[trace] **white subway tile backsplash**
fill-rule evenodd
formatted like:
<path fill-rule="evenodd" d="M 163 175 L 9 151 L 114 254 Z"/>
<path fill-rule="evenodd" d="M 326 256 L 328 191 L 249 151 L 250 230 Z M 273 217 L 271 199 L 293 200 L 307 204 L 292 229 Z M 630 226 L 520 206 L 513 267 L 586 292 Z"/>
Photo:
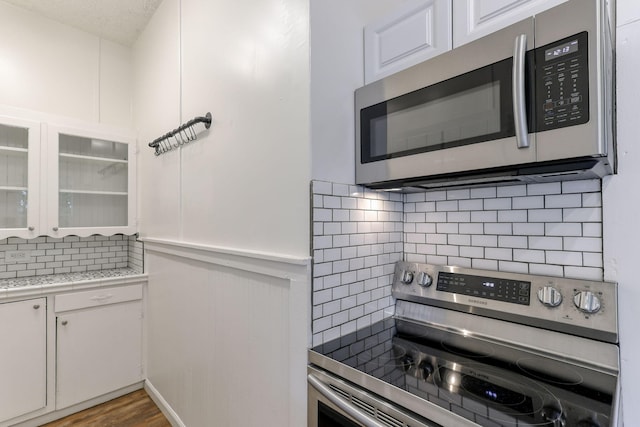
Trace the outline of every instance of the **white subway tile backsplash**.
<path fill-rule="evenodd" d="M 596 222 L 600 223 L 602 220 L 602 212 L 601 208 L 595 207 L 590 207 L 586 208 L 563 209 L 563 222 Z"/>
<path fill-rule="evenodd" d="M 540 209 L 544 208 L 544 196 L 528 196 L 524 197 L 514 197 L 512 201 L 512 209 Z"/>
<path fill-rule="evenodd" d="M 485 188 L 479 188 L 471 189 L 470 192 L 470 198 L 495 198 L 497 195 L 497 188 L 495 187 L 487 187 Z"/>
<path fill-rule="evenodd" d="M 582 226 L 582 235 L 586 237 L 602 237 L 602 224 L 600 223 L 583 223 Z"/>
<path fill-rule="evenodd" d="M 497 222 L 497 211 L 471 211 L 471 222 L 480 222 L 485 223 L 489 222 L 493 223 Z"/>
<path fill-rule="evenodd" d="M 600 180 L 596 179 L 586 180 L 568 181 L 562 182 L 562 193 L 578 193 L 601 192 L 601 184 Z"/>
<path fill-rule="evenodd" d="M 570 278 L 599 281 L 602 280 L 602 268 L 583 267 L 565 266 L 564 269 L 564 276 Z"/>
<path fill-rule="evenodd" d="M 431 192 L 428 192 L 424 193 L 424 199 L 422 200 L 429 201 L 440 201 L 447 200 L 447 192 L 445 191 L 435 191 Z"/>
<path fill-rule="evenodd" d="M 31 239 L 12 238 L 0 240 L 0 272 L 4 273 L 2 278 L 10 278 L 36 276 L 74 272 L 84 272 L 115 268 L 124 268 L 128 267 L 143 272 L 143 256 L 142 243 L 138 242 L 135 236 L 114 235 L 110 237 L 100 236 L 91 236 L 81 238 L 77 236 L 68 236 L 61 238 L 54 238 L 43 236 Z M 5 259 L 5 251 L 23 250 L 28 252 L 28 258 L 20 262 Z"/>
<path fill-rule="evenodd" d="M 527 195 L 538 195 L 557 194 L 561 193 L 561 182 L 556 182 L 552 183 L 528 184 L 527 187 Z"/>
<path fill-rule="evenodd" d="M 388 315 L 392 309 L 393 303 L 390 292 L 394 263 L 401 259 L 413 262 L 454 265 L 482 269 L 602 280 L 602 200 L 599 180 L 550 183 L 435 191 L 409 194 L 374 192 L 358 186 L 313 185 L 314 323 L 313 335 L 315 344 L 322 342 L 341 331 L 350 331 Z M 316 293 L 332 289 L 331 301 L 316 300 Z M 323 322 L 315 322 L 318 317 L 330 319 Z M 340 301 L 340 309 L 336 307 L 333 301 Z M 50 262 L 42 260 L 49 269 Z"/>
<path fill-rule="evenodd" d="M 496 197 L 509 197 L 526 196 L 527 192 L 526 185 L 507 185 L 509 186 L 497 187 Z"/>
<path fill-rule="evenodd" d="M 498 236 L 498 246 L 502 248 L 528 248 L 528 240 L 526 236 Z"/>
<path fill-rule="evenodd" d="M 576 208 L 582 206 L 582 198 L 581 194 L 563 194 L 559 195 L 549 195 L 545 196 L 545 208 Z"/>
<path fill-rule="evenodd" d="M 528 222 L 562 222 L 563 213 L 562 209 L 528 209 Z"/>
<path fill-rule="evenodd" d="M 541 235 L 545 235 L 545 224 L 541 223 L 513 223 L 513 234 L 516 235 L 534 236 Z"/>
<path fill-rule="evenodd" d="M 471 242 L 472 246 L 489 247 L 497 247 L 498 245 L 497 240 L 497 236 L 493 235 L 471 235 Z"/>
<path fill-rule="evenodd" d="M 498 211 L 498 222 L 527 222 L 528 215 L 526 210 L 504 210 L 502 211 Z"/>
<path fill-rule="evenodd" d="M 545 230 L 544 234 L 548 236 L 580 236 L 582 232 L 582 227 L 580 223 L 574 223 L 564 222 L 562 223 L 548 223 L 544 224 Z"/>
<path fill-rule="evenodd" d="M 564 250 L 576 251 L 585 252 L 597 252 L 601 253 L 603 248 L 602 245 L 602 240 L 598 238 L 588 237 L 564 237 L 563 240 L 563 244 Z"/>
<path fill-rule="evenodd" d="M 549 264 L 555 264 L 567 266 L 567 265 L 576 266 L 582 266 L 582 252 L 560 251 L 546 251 L 546 257 L 545 262 Z"/>
<path fill-rule="evenodd" d="M 440 211 L 439 212 L 443 211 L 447 212 L 452 211 L 458 211 L 458 202 L 457 200 L 454 200 L 450 201 L 440 201 L 436 202 L 436 211 Z"/>

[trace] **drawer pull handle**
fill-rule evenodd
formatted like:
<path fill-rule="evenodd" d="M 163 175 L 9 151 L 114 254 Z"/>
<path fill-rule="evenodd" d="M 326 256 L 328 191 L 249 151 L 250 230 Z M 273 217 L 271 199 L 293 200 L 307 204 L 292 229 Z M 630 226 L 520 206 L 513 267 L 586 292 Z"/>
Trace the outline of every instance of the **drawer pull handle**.
<path fill-rule="evenodd" d="M 62 320 L 61 323 L 61 325 L 66 326 L 68 323 L 68 321 L 66 320 Z"/>
<path fill-rule="evenodd" d="M 113 297 L 113 295 L 111 294 L 103 294 L 105 295 L 101 295 L 95 296 L 90 298 L 90 300 L 99 302 L 107 300 Z"/>
<path fill-rule="evenodd" d="M 39 304 L 35 304 L 34 306 L 33 304 L 33 308 L 37 310 L 38 308 L 39 310 L 40 306 Z"/>

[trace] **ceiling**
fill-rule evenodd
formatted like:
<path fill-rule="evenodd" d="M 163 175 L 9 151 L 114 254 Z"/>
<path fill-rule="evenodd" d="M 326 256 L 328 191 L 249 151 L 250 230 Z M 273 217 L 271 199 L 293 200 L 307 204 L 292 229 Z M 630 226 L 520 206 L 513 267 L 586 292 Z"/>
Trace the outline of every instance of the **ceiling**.
<path fill-rule="evenodd" d="M 3 0 L 6 2 L 42 15 L 59 22 L 102 37 L 126 46 L 131 46 L 142 31 L 158 7 L 162 0 Z"/>

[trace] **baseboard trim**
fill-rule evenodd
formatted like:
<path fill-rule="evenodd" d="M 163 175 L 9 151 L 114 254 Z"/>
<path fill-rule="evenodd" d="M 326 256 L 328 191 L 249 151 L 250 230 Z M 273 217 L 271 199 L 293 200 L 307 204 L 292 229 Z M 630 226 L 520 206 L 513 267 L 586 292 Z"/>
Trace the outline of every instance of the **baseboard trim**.
<path fill-rule="evenodd" d="M 144 389 L 173 427 L 186 427 L 178 415 L 171 407 L 149 380 L 147 379 L 144 383 Z"/>

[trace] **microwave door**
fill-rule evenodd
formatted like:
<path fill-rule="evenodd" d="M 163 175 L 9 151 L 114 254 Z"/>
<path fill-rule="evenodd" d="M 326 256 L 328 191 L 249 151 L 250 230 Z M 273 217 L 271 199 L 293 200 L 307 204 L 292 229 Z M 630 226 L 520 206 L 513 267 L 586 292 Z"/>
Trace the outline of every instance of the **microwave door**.
<path fill-rule="evenodd" d="M 533 49 L 533 19 L 528 19 L 484 38 L 473 42 L 367 86 L 356 91 L 356 149 L 356 181 L 360 184 L 370 184 L 388 181 L 398 181 L 454 174 L 471 174 L 483 170 L 535 162 L 536 140 L 531 130 L 530 105 L 529 61 L 524 61 L 526 51 Z M 519 132 L 517 137 L 514 117 L 520 113 Z M 514 83 L 521 84 L 514 92 Z"/>

